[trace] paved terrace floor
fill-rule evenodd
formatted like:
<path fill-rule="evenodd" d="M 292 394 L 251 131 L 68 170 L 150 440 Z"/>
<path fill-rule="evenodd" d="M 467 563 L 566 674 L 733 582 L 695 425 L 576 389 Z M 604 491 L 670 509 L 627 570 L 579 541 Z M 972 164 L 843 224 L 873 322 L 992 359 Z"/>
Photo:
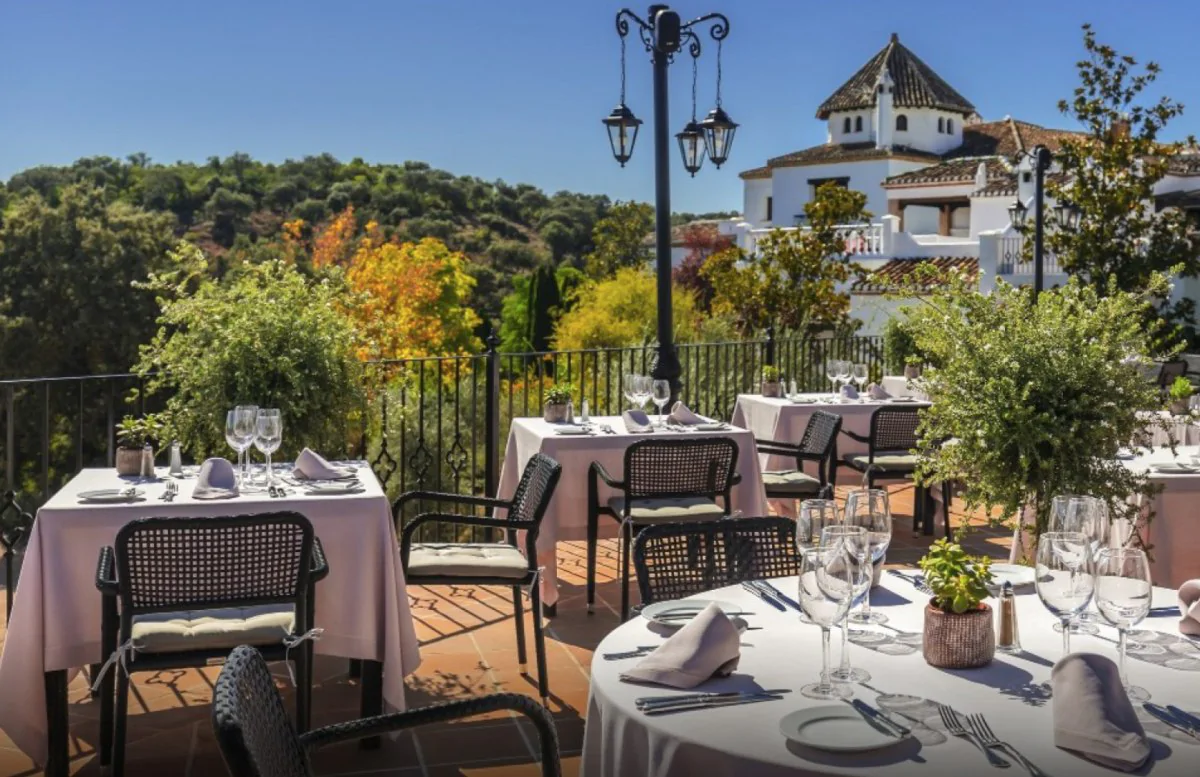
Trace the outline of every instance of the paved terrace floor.
<path fill-rule="evenodd" d="M 464 586 L 409 588 L 422 654 L 421 668 L 406 680 L 409 706 L 503 691 L 536 695 L 536 680 L 519 673 L 509 590 Z M 506 712 L 456 723 L 424 727 L 385 742 L 379 751 L 361 751 L 352 743 L 317 752 L 312 767 L 322 777 L 511 777 L 540 774 L 533 755 L 533 729 Z M 210 728 L 210 699 L 219 668 L 134 674 L 129 710 L 126 776 L 136 777 L 220 777 L 227 774 Z M 618 622 L 619 593 L 615 542 L 607 541 L 600 550 L 597 612 L 589 618 L 584 604 L 585 544 L 564 542 L 558 547 L 561 595 L 557 617 L 547 622 L 547 653 L 553 712 L 557 725 L 565 776 L 578 774 L 593 649 Z M 347 661 L 317 656 L 312 723 L 314 727 L 358 717 L 359 688 L 347 674 Z M 81 675 L 69 686 L 71 774 L 89 777 L 101 775 L 97 759 L 98 710 Z M 915 566 L 930 538 L 912 537 L 912 488 L 900 486 L 891 489 L 895 531 L 888 559 L 890 566 Z M 1006 558 L 1011 536 L 976 517 L 966 544 L 973 552 Z M 41 773 L 0 731 L 0 777 L 32 777 Z M 292 710 L 286 670 L 274 665 L 277 682 Z M 964 519 L 960 504 L 951 511 L 955 527 Z M 5 697 L 0 688 L 0 704 L 21 703 Z M 7 633 L 0 619 L 0 648 Z M 525 625 L 532 646 L 531 623 Z M 535 671 L 530 647 L 530 671 Z"/>

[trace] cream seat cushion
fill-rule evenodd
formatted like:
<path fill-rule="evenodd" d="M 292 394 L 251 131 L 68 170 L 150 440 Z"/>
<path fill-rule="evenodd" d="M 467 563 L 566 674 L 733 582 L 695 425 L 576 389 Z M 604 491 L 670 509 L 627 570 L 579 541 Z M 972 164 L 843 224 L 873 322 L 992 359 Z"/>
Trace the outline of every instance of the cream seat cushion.
<path fill-rule="evenodd" d="M 895 472 L 910 472 L 915 470 L 918 462 L 918 456 L 911 454 L 876 454 L 873 465 L 875 470 Z M 848 456 L 846 460 L 863 471 L 872 464 L 869 455 L 860 455 Z"/>
<path fill-rule="evenodd" d="M 405 573 L 408 577 L 429 576 L 523 578 L 529 573 L 529 562 L 517 548 L 501 543 L 414 543 L 410 548 L 408 563 Z"/>
<path fill-rule="evenodd" d="M 633 522 L 641 524 L 650 524 L 695 519 L 716 519 L 725 516 L 725 510 L 712 500 L 704 497 L 680 497 L 678 498 L 635 498 L 632 502 L 630 513 Z M 619 496 L 608 499 L 608 505 L 620 518 L 625 514 L 625 497 Z"/>
<path fill-rule="evenodd" d="M 819 492 L 821 487 L 819 480 L 803 472 L 792 470 L 786 471 L 764 472 L 762 478 L 763 485 L 769 491 L 794 494 L 815 494 Z"/>
<path fill-rule="evenodd" d="M 284 637 L 294 632 L 294 607 L 290 605 L 267 605 L 244 608 L 232 608 L 164 613 L 134 617 L 130 635 L 138 651 L 148 653 L 170 653 L 197 650 L 231 649 L 243 644 L 256 645 L 281 644 Z"/>

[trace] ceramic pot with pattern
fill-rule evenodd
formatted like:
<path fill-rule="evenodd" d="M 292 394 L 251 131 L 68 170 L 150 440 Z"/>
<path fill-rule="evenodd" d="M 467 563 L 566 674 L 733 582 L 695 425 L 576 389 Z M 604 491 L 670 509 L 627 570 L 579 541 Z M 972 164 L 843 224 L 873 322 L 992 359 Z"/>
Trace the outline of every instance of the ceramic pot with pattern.
<path fill-rule="evenodd" d="M 780 381 L 766 381 L 764 380 L 761 385 L 761 393 L 763 397 L 772 398 L 778 398 L 782 396 L 782 389 Z"/>
<path fill-rule="evenodd" d="M 904 366 L 904 377 L 910 381 L 921 377 L 921 369 L 920 365 L 909 364 Z"/>
<path fill-rule="evenodd" d="M 990 663 L 994 657 L 996 644 L 993 611 L 986 603 L 981 603 L 978 608 L 961 614 L 945 611 L 934 606 L 931 600 L 925 609 L 923 643 L 923 653 L 927 663 L 938 668 L 957 669 L 979 668 Z"/>
<path fill-rule="evenodd" d="M 143 453 L 143 448 L 128 448 L 118 447 L 115 454 L 117 474 L 120 476 L 140 476 Z"/>
<path fill-rule="evenodd" d="M 569 403 L 546 403 L 544 406 L 544 420 L 549 423 L 565 423 L 569 420 L 570 412 Z"/>

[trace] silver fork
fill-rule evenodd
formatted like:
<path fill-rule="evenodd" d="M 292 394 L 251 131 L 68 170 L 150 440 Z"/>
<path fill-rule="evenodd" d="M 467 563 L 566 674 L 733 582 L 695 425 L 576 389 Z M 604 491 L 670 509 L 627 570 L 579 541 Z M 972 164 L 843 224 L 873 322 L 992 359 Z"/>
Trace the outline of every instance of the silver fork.
<path fill-rule="evenodd" d="M 967 722 L 971 729 L 987 748 L 998 749 L 1015 759 L 1019 764 L 1028 770 L 1033 777 L 1045 777 L 1045 773 L 1026 758 L 1010 744 L 999 739 L 993 732 L 983 716 L 979 714 L 967 714 Z"/>
<path fill-rule="evenodd" d="M 994 754 L 989 748 L 985 746 L 980 738 L 967 730 L 959 719 L 957 713 L 948 706 L 939 704 L 939 714 L 949 733 L 956 737 L 964 738 L 976 745 L 985 755 L 992 766 L 1000 768 L 1007 768 L 1011 766 L 1007 761 Z"/>
<path fill-rule="evenodd" d="M 177 484 L 172 479 L 166 482 L 164 494 L 159 498 L 166 502 L 171 502 L 177 492 L 178 488 Z"/>

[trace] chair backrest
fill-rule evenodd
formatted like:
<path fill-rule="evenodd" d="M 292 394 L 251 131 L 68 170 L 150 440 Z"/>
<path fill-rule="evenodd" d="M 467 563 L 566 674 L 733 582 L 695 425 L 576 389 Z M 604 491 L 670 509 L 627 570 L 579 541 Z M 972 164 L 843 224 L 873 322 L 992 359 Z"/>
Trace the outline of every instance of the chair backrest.
<path fill-rule="evenodd" d="M 209 609 L 221 607 L 305 602 L 313 552 L 313 527 L 305 517 L 292 511 L 243 516 L 200 518 L 149 518 L 132 521 L 119 530 L 115 545 L 116 569 L 120 587 L 123 621 L 139 613 Z"/>
<path fill-rule="evenodd" d="M 871 452 L 880 451 L 909 451 L 917 448 L 917 429 L 920 422 L 919 408 L 890 408 L 886 407 L 875 410 L 871 417 L 870 448 Z"/>
<path fill-rule="evenodd" d="M 737 463 L 738 447 L 735 441 L 727 437 L 707 437 L 690 439 L 674 437 L 665 439 L 648 439 L 633 443 L 626 450 L 624 460 L 624 479 L 626 494 L 628 498 L 703 495 L 712 497 L 729 492 Z"/>
<path fill-rule="evenodd" d="M 1184 376 L 1187 372 L 1188 364 L 1184 359 L 1161 362 L 1158 378 L 1158 384 L 1160 388 L 1167 389 L 1174 382 L 1176 378 Z"/>
<path fill-rule="evenodd" d="M 796 523 L 782 516 L 657 524 L 645 527 L 634 539 L 633 555 L 641 599 L 644 604 L 684 597 L 746 580 L 798 575 L 800 562 L 796 542 Z"/>
<path fill-rule="evenodd" d="M 232 777 L 309 777 L 312 773 L 306 751 L 297 736 L 264 659 L 255 649 L 241 645 L 231 652 L 216 682 L 212 705 L 212 725 L 222 756 Z"/>
<path fill-rule="evenodd" d="M 513 507 L 508 511 L 508 519 L 511 523 L 536 526 L 541 522 L 561 475 L 561 465 L 551 457 L 538 453 L 533 456 L 526 465 L 521 478 L 512 496 Z"/>
<path fill-rule="evenodd" d="M 820 410 L 815 410 L 810 417 L 799 445 L 800 453 L 805 454 L 811 454 L 823 457 L 828 456 L 832 448 L 843 421 L 840 415 Z"/>

